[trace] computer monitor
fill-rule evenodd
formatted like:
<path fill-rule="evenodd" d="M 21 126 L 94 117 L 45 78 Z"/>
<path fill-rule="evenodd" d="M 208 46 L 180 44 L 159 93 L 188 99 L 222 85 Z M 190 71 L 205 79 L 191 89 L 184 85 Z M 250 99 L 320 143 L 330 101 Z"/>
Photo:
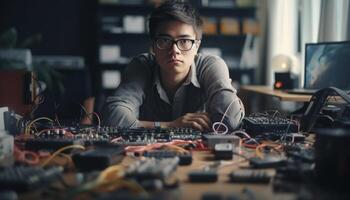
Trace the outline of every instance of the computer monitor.
<path fill-rule="evenodd" d="M 311 43 L 306 44 L 305 53 L 305 69 L 304 84 L 304 88 L 309 89 L 320 89 L 333 86 L 343 90 L 350 90 L 350 41 L 344 41 L 340 42 L 333 42 Z"/>

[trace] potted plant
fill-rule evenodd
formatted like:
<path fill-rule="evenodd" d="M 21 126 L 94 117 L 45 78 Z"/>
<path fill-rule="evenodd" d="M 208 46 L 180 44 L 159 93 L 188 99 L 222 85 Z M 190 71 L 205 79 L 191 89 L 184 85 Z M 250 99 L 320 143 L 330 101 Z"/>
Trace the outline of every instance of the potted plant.
<path fill-rule="evenodd" d="M 27 114 L 31 109 L 31 105 L 39 103 L 36 98 L 44 89 L 51 90 L 57 90 L 60 94 L 64 92 L 63 84 L 60 80 L 62 75 L 53 69 L 44 65 L 39 66 L 32 64 L 32 57 L 30 47 L 39 43 L 42 38 L 41 34 L 35 34 L 19 42 L 16 28 L 11 28 L 0 34 L 0 94 L 1 92 L 0 106 L 8 106 L 16 112 L 23 115 Z"/>

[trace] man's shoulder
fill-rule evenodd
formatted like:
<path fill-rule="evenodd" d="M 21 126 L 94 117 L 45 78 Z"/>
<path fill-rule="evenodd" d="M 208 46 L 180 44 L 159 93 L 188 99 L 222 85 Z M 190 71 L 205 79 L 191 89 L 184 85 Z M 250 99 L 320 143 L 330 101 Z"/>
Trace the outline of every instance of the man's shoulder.
<path fill-rule="evenodd" d="M 196 57 L 196 66 L 200 68 L 204 68 L 217 63 L 223 64 L 225 63 L 223 59 L 220 57 L 219 56 L 206 54 L 198 53 Z"/>
<path fill-rule="evenodd" d="M 225 61 L 220 57 L 215 55 L 202 54 L 198 53 L 196 57 L 195 63 L 197 70 L 198 73 L 200 73 L 204 71 L 208 71 L 205 69 L 210 68 L 214 68 L 218 69 L 223 68 L 227 68 Z"/>
<path fill-rule="evenodd" d="M 206 61 L 204 62 L 213 61 L 222 60 L 222 58 L 218 56 L 214 55 L 199 53 L 197 55 L 197 61 Z"/>

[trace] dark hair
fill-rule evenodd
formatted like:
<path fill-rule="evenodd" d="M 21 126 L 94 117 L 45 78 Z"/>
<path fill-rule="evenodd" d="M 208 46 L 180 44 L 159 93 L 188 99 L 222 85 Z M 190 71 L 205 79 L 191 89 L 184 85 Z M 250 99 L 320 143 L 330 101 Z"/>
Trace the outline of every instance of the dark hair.
<path fill-rule="evenodd" d="M 188 2 L 184 1 L 175 0 L 171 0 L 165 2 L 158 7 L 152 12 L 150 17 L 149 20 L 149 33 L 152 40 L 155 36 L 155 32 L 159 24 L 165 22 L 176 20 L 180 21 L 182 22 L 193 26 L 196 35 L 196 39 L 201 39 L 202 33 L 202 23 L 203 23 L 198 13 Z"/>

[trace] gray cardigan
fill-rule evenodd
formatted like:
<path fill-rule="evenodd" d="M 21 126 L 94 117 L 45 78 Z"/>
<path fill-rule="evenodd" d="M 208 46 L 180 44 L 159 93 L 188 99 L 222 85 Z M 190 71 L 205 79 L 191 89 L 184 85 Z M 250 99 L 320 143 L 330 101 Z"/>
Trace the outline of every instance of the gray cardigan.
<path fill-rule="evenodd" d="M 194 62 L 191 66 L 190 73 L 187 79 L 177 91 L 172 101 L 169 101 L 165 91 L 160 83 L 159 74 L 159 67 L 153 54 L 143 54 L 136 57 L 131 61 L 126 70 L 122 81 L 113 96 L 108 97 L 102 113 L 103 123 L 106 125 L 127 128 L 139 127 L 139 120 L 144 121 L 172 121 L 187 113 L 200 112 L 208 112 L 212 122 L 220 121 L 228 106 L 232 103 L 223 121 L 227 125 L 230 130 L 236 129 L 244 116 L 244 107 L 241 101 L 237 96 L 236 89 L 232 86 L 227 65 L 222 59 L 216 56 L 198 54 L 195 58 Z"/>

